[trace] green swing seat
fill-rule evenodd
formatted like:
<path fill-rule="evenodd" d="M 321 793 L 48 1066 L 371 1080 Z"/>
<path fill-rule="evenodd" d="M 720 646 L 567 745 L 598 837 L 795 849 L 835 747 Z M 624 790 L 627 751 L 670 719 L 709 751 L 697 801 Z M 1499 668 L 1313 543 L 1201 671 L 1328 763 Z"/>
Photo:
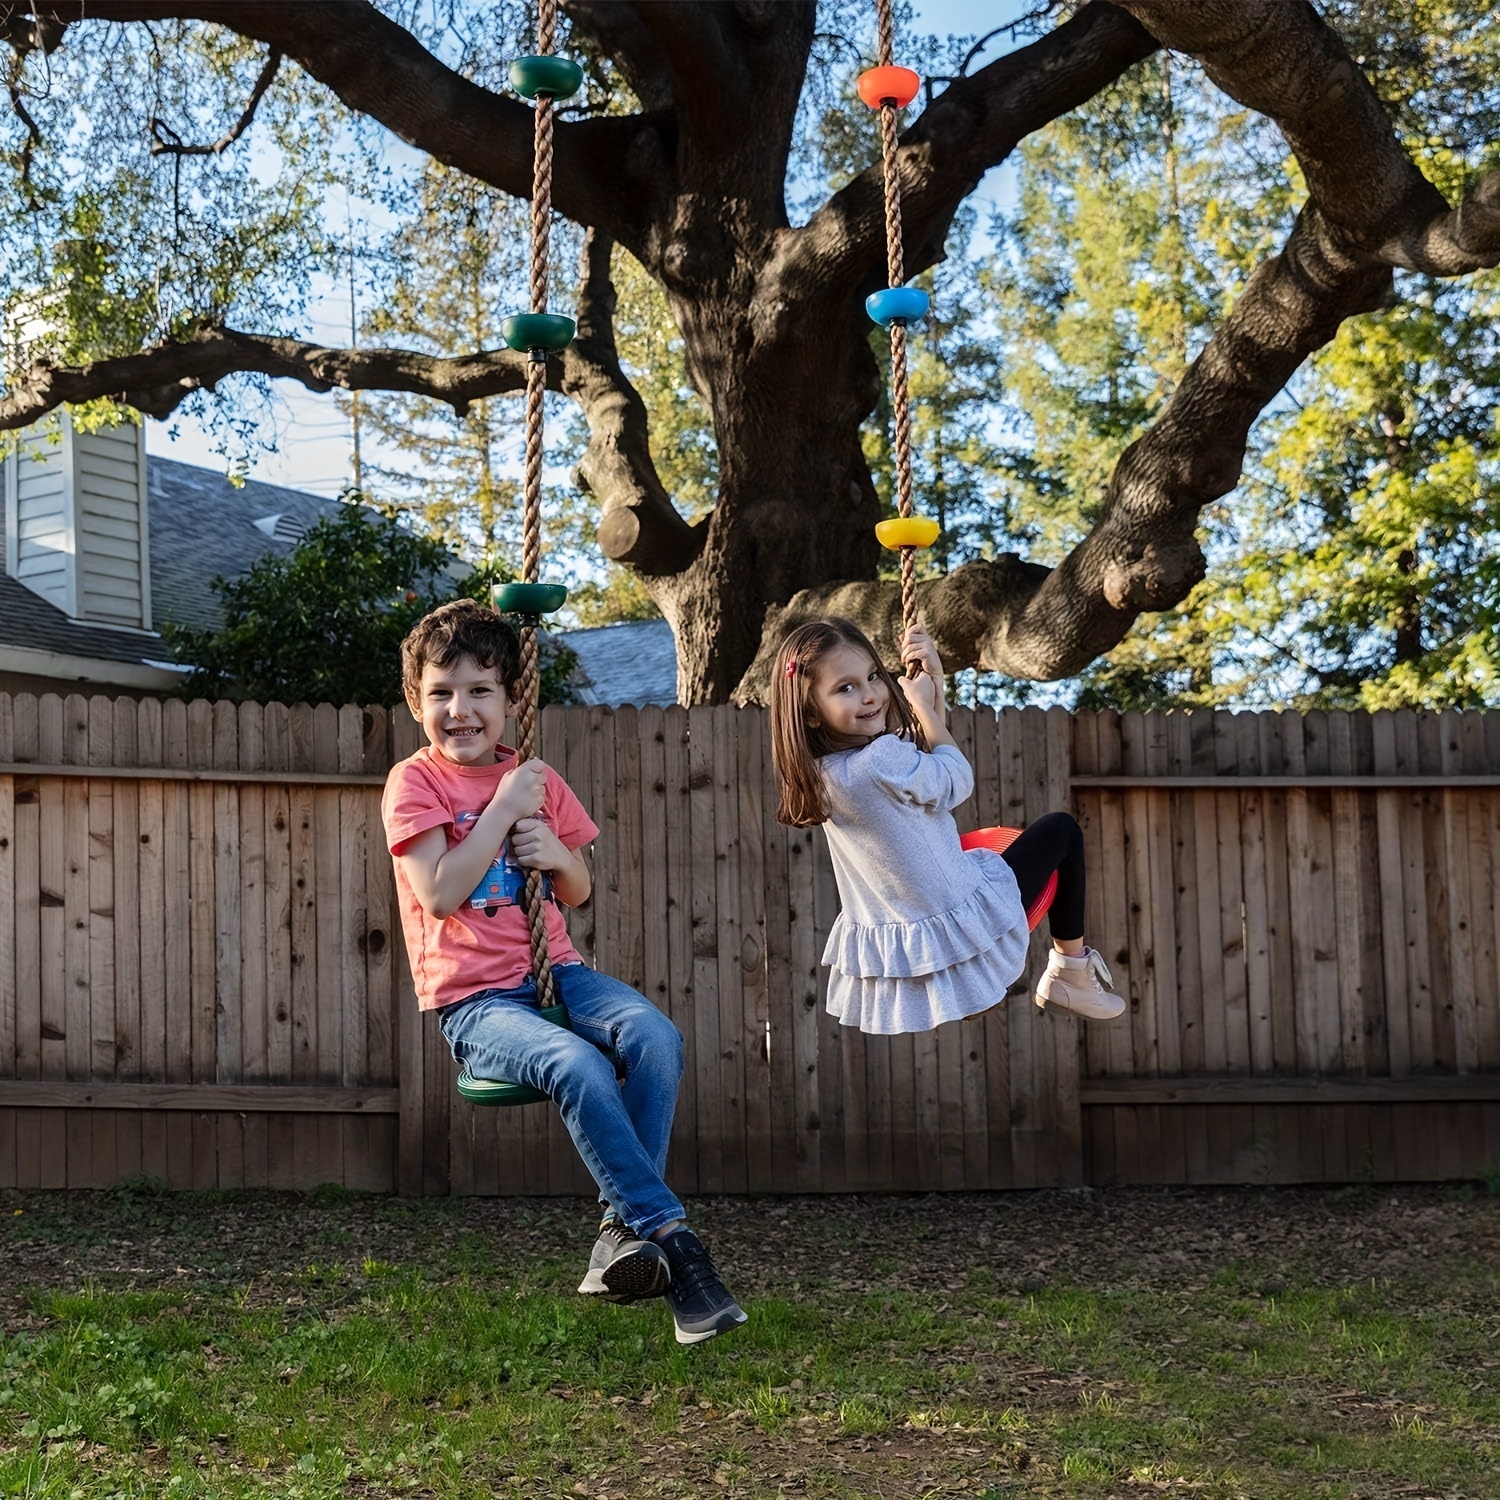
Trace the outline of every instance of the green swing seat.
<path fill-rule="evenodd" d="M 527 1085 L 506 1081 L 477 1078 L 466 1063 L 462 1066 L 456 1086 L 461 1097 L 475 1105 L 499 1107 L 551 1102 L 546 1092 Z M 560 1003 L 542 1008 L 537 1012 L 543 1019 L 565 1028 L 570 1026 L 567 1010 L 564 1004 Z M 623 1065 L 618 1057 L 611 1053 L 618 1077 L 623 1077 Z"/>
<path fill-rule="evenodd" d="M 459 1073 L 457 1088 L 461 1097 L 473 1104 L 488 1106 L 512 1106 L 549 1101 L 549 1096 L 540 1090 L 524 1084 L 479 1078 L 472 1074 L 466 1062 Z M 559 1003 L 538 1011 L 543 1019 L 566 1028 L 569 1024 L 566 1007 Z"/>

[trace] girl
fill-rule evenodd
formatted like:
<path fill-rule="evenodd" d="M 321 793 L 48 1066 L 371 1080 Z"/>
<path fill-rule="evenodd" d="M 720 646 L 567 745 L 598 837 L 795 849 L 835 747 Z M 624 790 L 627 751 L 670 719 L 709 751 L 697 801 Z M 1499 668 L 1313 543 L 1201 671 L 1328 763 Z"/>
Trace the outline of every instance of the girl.
<path fill-rule="evenodd" d="M 920 664 L 921 675 L 896 682 L 853 622 L 833 617 L 794 628 L 779 647 L 771 692 L 772 753 L 779 793 L 777 820 L 796 827 L 824 824 L 842 903 L 822 959 L 831 968 L 827 1007 L 843 1023 L 877 1035 L 921 1031 L 995 1006 L 1024 969 L 1028 944 L 1027 912 L 1055 870 L 1059 885 L 1048 916 L 1054 945 L 1035 1002 L 1101 1021 L 1122 1015 L 1126 1001 L 1104 988 L 1113 981 L 1101 957 L 1083 944 L 1084 872 L 1081 831 L 1070 815 L 1052 812 L 1024 831 L 1004 854 L 961 848 L 952 810 L 973 793 L 973 771 L 947 731 L 941 663 L 929 634 L 916 626 L 900 642 L 903 660 Z"/>

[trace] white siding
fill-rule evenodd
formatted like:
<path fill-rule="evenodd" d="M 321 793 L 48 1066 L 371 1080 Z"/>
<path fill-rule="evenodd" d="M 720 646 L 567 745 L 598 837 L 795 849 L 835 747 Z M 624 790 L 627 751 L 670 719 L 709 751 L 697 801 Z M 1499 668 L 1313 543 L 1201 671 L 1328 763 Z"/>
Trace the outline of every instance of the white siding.
<path fill-rule="evenodd" d="M 52 442 L 43 429 L 25 435 L 7 467 L 6 560 L 9 573 L 76 619 L 147 629 L 151 627 L 144 429 L 131 423 L 96 433 L 81 433 L 65 416 L 51 425 Z"/>
<path fill-rule="evenodd" d="M 24 435 L 7 461 L 6 558 L 7 572 L 55 606 L 71 614 L 74 603 L 73 545 L 69 502 L 70 428 L 65 426 L 60 439 L 55 421 Z"/>
<path fill-rule="evenodd" d="M 74 434 L 75 516 L 79 571 L 79 618 L 140 628 L 150 628 L 148 585 L 142 565 L 146 520 L 144 428 L 133 424 L 99 432 Z M 138 544 L 131 555 L 122 555 L 117 541 L 133 536 Z"/>

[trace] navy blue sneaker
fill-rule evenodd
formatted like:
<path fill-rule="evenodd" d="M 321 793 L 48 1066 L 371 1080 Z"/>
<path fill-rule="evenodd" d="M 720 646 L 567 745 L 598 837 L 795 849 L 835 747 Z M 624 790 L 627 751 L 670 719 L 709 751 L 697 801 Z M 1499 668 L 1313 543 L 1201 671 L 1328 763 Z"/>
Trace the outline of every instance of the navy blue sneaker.
<path fill-rule="evenodd" d="M 747 1321 L 747 1316 L 727 1290 L 706 1247 L 690 1229 L 682 1227 L 656 1242 L 665 1252 L 670 1274 L 670 1285 L 664 1294 L 674 1317 L 676 1341 L 681 1344 L 692 1344 L 708 1340 Z"/>

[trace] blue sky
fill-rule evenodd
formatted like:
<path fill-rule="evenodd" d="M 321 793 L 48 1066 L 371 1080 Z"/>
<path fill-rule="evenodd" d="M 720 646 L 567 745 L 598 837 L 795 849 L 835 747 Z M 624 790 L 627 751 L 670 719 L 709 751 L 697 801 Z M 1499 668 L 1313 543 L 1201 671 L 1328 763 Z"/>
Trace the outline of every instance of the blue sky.
<path fill-rule="evenodd" d="M 278 441 L 274 452 L 253 447 L 243 453 L 246 477 L 292 486 L 332 497 L 350 481 L 350 427 L 331 397 L 313 396 L 291 381 L 276 382 L 273 394 Z M 1021 0 L 915 0 L 913 32 L 980 36 L 1014 19 L 1027 8 Z M 217 442 L 195 419 L 180 412 L 167 422 L 147 421 L 147 449 L 151 453 L 209 467 L 223 468 L 227 461 Z M 331 285 L 326 296 L 313 304 L 301 336 L 341 347 L 350 343 L 349 287 Z M 987 59 L 1011 49 L 1014 45 L 1007 35 L 993 39 L 984 55 Z M 981 189 L 982 196 L 999 190 L 999 173 L 992 173 Z M 899 35 L 895 54 L 900 61 Z"/>

